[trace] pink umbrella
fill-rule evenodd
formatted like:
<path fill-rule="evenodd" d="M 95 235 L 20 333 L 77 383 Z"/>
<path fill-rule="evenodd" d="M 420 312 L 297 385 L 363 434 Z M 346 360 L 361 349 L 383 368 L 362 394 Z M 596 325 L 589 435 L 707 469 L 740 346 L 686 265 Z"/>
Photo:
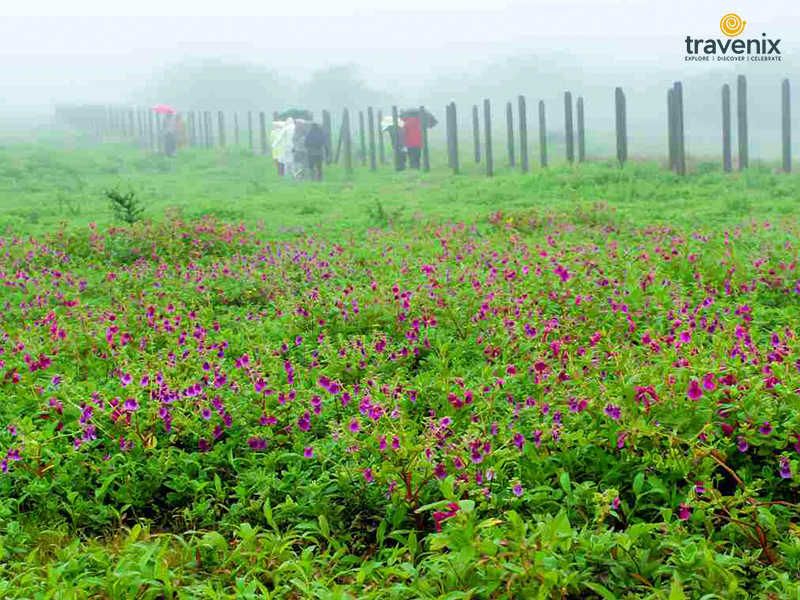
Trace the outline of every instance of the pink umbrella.
<path fill-rule="evenodd" d="M 178 112 L 174 108 L 168 105 L 164 104 L 158 104 L 153 106 L 151 110 L 158 114 L 175 114 Z"/>

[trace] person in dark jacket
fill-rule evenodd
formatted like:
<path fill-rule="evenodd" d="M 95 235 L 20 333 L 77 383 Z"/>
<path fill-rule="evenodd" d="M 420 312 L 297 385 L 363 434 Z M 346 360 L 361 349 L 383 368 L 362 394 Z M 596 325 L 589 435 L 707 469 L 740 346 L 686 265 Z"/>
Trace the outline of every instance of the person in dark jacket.
<path fill-rule="evenodd" d="M 313 122 L 305 138 L 305 143 L 307 154 L 308 166 L 314 180 L 318 181 L 322 181 L 322 166 L 324 150 L 326 139 L 325 133 L 321 126 Z"/>

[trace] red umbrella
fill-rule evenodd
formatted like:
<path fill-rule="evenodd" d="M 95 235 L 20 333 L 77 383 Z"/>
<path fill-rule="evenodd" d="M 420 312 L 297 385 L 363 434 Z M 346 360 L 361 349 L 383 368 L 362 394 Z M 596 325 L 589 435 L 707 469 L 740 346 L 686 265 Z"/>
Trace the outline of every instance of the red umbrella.
<path fill-rule="evenodd" d="M 176 114 L 177 110 L 170 106 L 165 104 L 158 104 L 153 106 L 151 110 L 158 114 Z"/>

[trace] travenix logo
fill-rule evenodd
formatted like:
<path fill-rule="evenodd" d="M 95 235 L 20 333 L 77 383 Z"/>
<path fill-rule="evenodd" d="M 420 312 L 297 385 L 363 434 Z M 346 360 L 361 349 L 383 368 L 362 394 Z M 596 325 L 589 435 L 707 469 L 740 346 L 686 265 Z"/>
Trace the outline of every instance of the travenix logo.
<path fill-rule="evenodd" d="M 782 57 L 779 45 L 781 40 L 768 38 L 766 33 L 762 33 L 760 38 L 734 39 L 743 33 L 747 24 L 738 14 L 728 13 L 720 19 L 720 30 L 728 39 L 704 39 L 687 36 L 685 40 L 686 52 L 685 61 L 705 62 L 714 60 L 719 61 L 753 61 L 757 62 L 776 61 L 781 61 Z"/>

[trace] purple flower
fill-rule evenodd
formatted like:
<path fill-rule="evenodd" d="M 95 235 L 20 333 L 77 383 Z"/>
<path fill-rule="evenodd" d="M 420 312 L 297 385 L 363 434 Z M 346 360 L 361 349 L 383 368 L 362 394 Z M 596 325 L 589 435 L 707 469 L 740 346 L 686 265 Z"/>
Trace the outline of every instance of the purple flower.
<path fill-rule="evenodd" d="M 434 473 L 436 478 L 441 480 L 446 478 L 447 472 L 446 468 L 443 463 L 438 463 L 435 468 Z"/>
<path fill-rule="evenodd" d="M 248 445 L 254 450 L 264 450 L 267 444 L 265 439 L 256 437 L 250 437 L 248 440 Z"/>
<path fill-rule="evenodd" d="M 620 506 L 621 502 L 619 497 L 615 497 L 611 502 L 611 506 L 613 510 L 617 510 Z"/>
<path fill-rule="evenodd" d="M 691 400 L 698 400 L 702 397 L 703 393 L 701 388 L 697 380 L 692 379 L 690 383 L 688 388 L 687 395 Z"/>
<path fill-rule="evenodd" d="M 621 407 L 611 404 L 607 404 L 604 409 L 604 413 L 612 419 L 615 420 L 619 420 L 621 417 Z"/>
<path fill-rule="evenodd" d="M 770 435 L 773 430 L 773 429 L 769 421 L 765 421 L 759 428 L 759 432 L 763 435 Z"/>
<path fill-rule="evenodd" d="M 517 483 L 512 487 L 512 491 L 514 495 L 518 497 L 522 496 L 524 489 L 521 485 L 521 484 Z"/>
<path fill-rule="evenodd" d="M 747 451 L 749 447 L 747 440 L 742 436 L 738 436 L 737 439 L 737 446 L 739 451 L 743 453 Z"/>
<path fill-rule="evenodd" d="M 133 398 L 128 398 L 124 403 L 125 410 L 132 412 L 139 409 L 139 404 L 137 400 Z"/>
<path fill-rule="evenodd" d="M 678 514 L 678 518 L 683 521 L 688 520 L 691 514 L 691 510 L 689 506 L 682 502 L 679 506 Z"/>
<path fill-rule="evenodd" d="M 781 456 L 780 461 L 780 476 L 785 479 L 791 479 L 792 477 L 791 467 L 789 462 L 787 458 Z"/>
<path fill-rule="evenodd" d="M 362 474 L 367 483 L 371 483 L 374 481 L 374 477 L 371 468 L 367 468 L 362 471 Z"/>
<path fill-rule="evenodd" d="M 360 429 L 360 425 L 357 419 L 352 419 L 349 425 L 349 429 L 352 433 L 356 433 L 361 430 Z"/>
<path fill-rule="evenodd" d="M 314 451 L 313 447 L 309 446 L 308 446 L 304 448 L 303 454 L 304 458 L 309 459 L 313 458 L 314 456 Z"/>
<path fill-rule="evenodd" d="M 696 482 L 695 488 L 695 492 L 699 495 L 700 495 L 704 494 L 706 490 L 703 483 L 701 482 Z"/>
<path fill-rule="evenodd" d="M 513 438 L 513 442 L 518 448 L 520 452 L 524 449 L 523 448 L 525 441 L 525 437 L 520 433 L 515 433 L 514 437 Z"/>

